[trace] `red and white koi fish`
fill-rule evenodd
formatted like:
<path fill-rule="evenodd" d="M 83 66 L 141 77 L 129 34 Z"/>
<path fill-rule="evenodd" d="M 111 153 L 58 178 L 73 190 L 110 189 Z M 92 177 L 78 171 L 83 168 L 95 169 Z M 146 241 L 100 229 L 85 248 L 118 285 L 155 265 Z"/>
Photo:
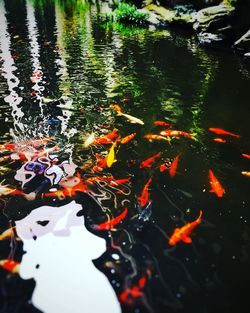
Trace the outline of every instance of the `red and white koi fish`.
<path fill-rule="evenodd" d="M 161 126 L 166 126 L 164 127 L 172 126 L 172 124 L 164 121 L 154 121 L 154 125 Z"/>
<path fill-rule="evenodd" d="M 142 162 L 141 161 L 140 168 L 151 168 L 155 160 L 161 156 L 161 152 L 158 153 Z"/>
<path fill-rule="evenodd" d="M 178 154 L 172 162 L 168 170 L 169 172 L 170 177 L 174 177 L 176 175 L 176 171 L 178 166 L 179 159 L 179 155 Z"/>
<path fill-rule="evenodd" d="M 120 143 L 123 144 L 125 144 L 132 140 L 136 135 L 136 133 L 133 133 L 125 137 L 120 139 Z"/>
<path fill-rule="evenodd" d="M 128 210 L 126 207 L 123 212 L 121 214 L 114 218 L 109 220 L 109 221 L 103 223 L 95 226 L 95 229 L 100 230 L 108 230 L 112 229 L 123 220 L 124 220 L 127 215 L 128 211 Z"/>
<path fill-rule="evenodd" d="M 170 139 L 169 137 L 165 137 L 160 135 L 152 134 L 148 134 L 143 137 L 149 140 L 149 141 L 156 140 L 161 140 L 168 141 L 169 143 Z"/>
<path fill-rule="evenodd" d="M 114 109 L 117 113 L 118 116 L 123 116 L 128 119 L 131 123 L 136 123 L 142 125 L 144 125 L 144 122 L 140 119 L 128 114 L 122 113 L 121 107 L 118 105 L 110 105 L 110 107 Z"/>
<path fill-rule="evenodd" d="M 240 138 L 240 135 L 232 133 L 220 128 L 209 128 L 209 132 L 210 131 L 219 135 L 226 135 L 238 138 Z"/>
<path fill-rule="evenodd" d="M 20 265 L 21 264 L 10 259 L 2 259 L 4 260 L 0 260 L 0 266 L 4 269 L 12 273 L 19 273 Z"/>
<path fill-rule="evenodd" d="M 169 245 L 175 245 L 179 242 L 182 241 L 185 243 L 191 243 L 192 241 L 190 235 L 194 228 L 201 223 L 202 210 L 201 209 L 199 217 L 194 221 L 185 225 L 184 226 L 180 228 L 176 228 L 171 236 L 169 240 Z"/>
<path fill-rule="evenodd" d="M 249 159 L 250 159 L 250 155 L 248 154 L 242 153 L 241 155 L 246 158 Z"/>
<path fill-rule="evenodd" d="M 225 190 L 221 185 L 217 178 L 215 176 L 212 170 L 210 168 L 209 173 L 209 181 L 211 188 L 210 192 L 215 192 L 218 197 L 222 197 L 225 192 Z"/>
<path fill-rule="evenodd" d="M 212 140 L 218 143 L 226 143 L 227 141 L 225 139 L 219 138 L 215 138 Z"/>
<path fill-rule="evenodd" d="M 149 200 L 149 195 L 148 190 L 150 183 L 151 185 L 152 179 L 153 178 L 149 178 L 149 179 L 145 185 L 140 196 L 138 197 L 137 198 L 137 199 L 140 203 L 141 207 L 143 207 L 147 204 Z"/>
<path fill-rule="evenodd" d="M 167 130 L 162 131 L 161 130 L 160 135 L 170 137 L 180 137 L 180 136 L 193 139 L 195 140 L 195 139 L 194 135 L 187 132 L 176 130 L 171 130 L 167 129 Z"/>

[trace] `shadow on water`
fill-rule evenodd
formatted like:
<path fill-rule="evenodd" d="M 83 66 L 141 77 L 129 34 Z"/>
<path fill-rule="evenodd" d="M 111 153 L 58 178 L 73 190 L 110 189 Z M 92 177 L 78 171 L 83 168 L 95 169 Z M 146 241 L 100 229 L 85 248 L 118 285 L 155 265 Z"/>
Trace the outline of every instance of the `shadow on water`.
<path fill-rule="evenodd" d="M 241 153 L 250 154 L 248 110 L 250 71 L 249 66 L 236 56 L 219 51 L 201 50 L 193 36 L 178 31 L 145 29 L 104 23 L 98 14 L 98 7 L 81 1 L 0 0 L 0 72 L 1 170 L 0 201 L 1 209 L 0 228 L 4 231 L 42 205 L 61 206 L 75 200 L 82 205 L 87 229 L 106 240 L 107 250 L 99 259 L 94 261 L 96 267 L 107 276 L 120 301 L 123 312 L 233 312 L 246 312 L 249 280 L 249 178 L 240 172 L 250 170 L 249 160 L 242 157 Z M 0 312 L 39 312 L 30 301 L 35 284 L 34 280 L 24 280 L 0 267 Z M 97 138 L 111 133 L 114 128 L 121 138 L 136 132 L 136 137 L 126 144 L 113 144 L 117 161 L 109 168 L 101 166 L 98 157 L 105 159 L 109 153 L 113 139 L 108 144 L 83 144 L 92 133 Z M 66 188 L 61 181 L 56 183 L 43 173 L 54 163 L 65 171 L 64 163 L 77 165 L 76 174 L 70 174 L 76 181 L 76 188 Z M 195 220 L 201 210 L 203 211 L 202 222 L 192 233 L 192 244 L 180 242 L 173 246 L 169 246 L 169 239 L 174 229 Z M 14 230 L 10 237 L 0 241 L 1 260 L 12 258 L 17 262 L 22 261 L 22 244 Z M 147 140 L 144 135 L 157 134 L 166 128 L 155 124 L 156 120 L 171 122 L 170 130 L 177 129 L 194 135 L 195 139 L 179 136 L 166 140 Z M 208 174 L 210 168 L 226 190 L 221 199 L 211 192 Z M 123 213 L 126 206 L 129 213 L 120 224 L 102 231 L 96 226 Z M 175 177 L 170 177 L 169 169 L 160 173 L 159 165 L 172 163 L 178 154 L 179 162 Z M 138 198 L 151 176 L 152 181 L 148 187 L 150 206 L 140 205 Z M 240 135 L 240 138 L 217 135 L 207 130 L 211 127 L 225 129 Z M 16 172 L 26 166 L 28 183 L 34 173 L 35 180 L 26 185 L 16 178 Z M 162 154 L 147 168 L 140 168 L 141 162 L 158 153 Z M 130 116 L 118 115 L 111 105 L 119 105 L 123 113 Z M 130 123 L 131 116 L 140 119 L 145 123 Z M 222 138 L 226 143 L 213 141 L 217 137 Z M 32 167 L 32 162 L 39 162 L 38 168 Z M 81 267 L 81 260 L 75 260 Z M 117 182 L 121 178 L 128 181 Z M 95 172 L 94 166 L 100 166 Z"/>

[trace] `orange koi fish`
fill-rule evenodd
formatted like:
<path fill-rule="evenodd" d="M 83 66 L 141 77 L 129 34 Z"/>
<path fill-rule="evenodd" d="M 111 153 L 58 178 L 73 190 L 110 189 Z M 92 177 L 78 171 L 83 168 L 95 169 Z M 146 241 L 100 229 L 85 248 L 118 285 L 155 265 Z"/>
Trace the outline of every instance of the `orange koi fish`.
<path fill-rule="evenodd" d="M 112 229 L 118 224 L 127 216 L 128 210 L 126 207 L 123 212 L 121 214 L 114 218 L 109 220 L 109 221 L 103 223 L 98 225 L 96 225 L 95 229 L 100 230 L 108 230 Z"/>
<path fill-rule="evenodd" d="M 154 125 L 160 126 L 164 126 L 169 127 L 167 126 L 172 126 L 172 124 L 164 121 L 156 121 L 155 120 Z"/>
<path fill-rule="evenodd" d="M 167 130 L 162 131 L 161 130 L 160 135 L 169 137 L 173 136 L 174 137 L 179 137 L 181 136 L 193 139 L 195 139 L 194 135 L 183 131 L 175 130 L 171 130 L 167 129 Z"/>
<path fill-rule="evenodd" d="M 242 153 L 241 155 L 246 158 L 249 159 L 250 159 L 250 155 L 248 154 Z"/>
<path fill-rule="evenodd" d="M 113 186 L 118 186 L 122 184 L 127 183 L 130 181 L 131 177 L 127 178 L 121 179 L 116 180 L 118 179 L 113 179 L 110 181 L 110 185 Z"/>
<path fill-rule="evenodd" d="M 248 171 L 242 171 L 241 174 L 245 176 L 250 177 L 250 172 Z"/>
<path fill-rule="evenodd" d="M 93 167 L 93 171 L 103 171 L 103 169 L 107 167 L 106 156 L 105 158 L 101 158 L 99 155 L 99 154 L 96 153 L 97 165 Z"/>
<path fill-rule="evenodd" d="M 117 112 L 121 112 L 122 109 L 121 108 L 118 104 L 113 104 L 115 105 L 111 105 L 109 106 Z"/>
<path fill-rule="evenodd" d="M 226 143 L 227 141 L 221 138 L 214 138 L 213 141 L 220 143 Z"/>
<path fill-rule="evenodd" d="M 12 273 L 19 273 L 20 265 L 21 264 L 10 259 L 3 259 L 5 260 L 0 260 L 0 266 L 6 270 Z"/>
<path fill-rule="evenodd" d="M 238 138 L 240 138 L 240 135 L 232 133 L 220 128 L 209 128 L 209 131 L 213 132 L 219 135 L 226 135 Z"/>
<path fill-rule="evenodd" d="M 125 144 L 132 140 L 136 135 L 136 133 L 133 133 L 125 137 L 120 139 L 121 144 Z"/>
<path fill-rule="evenodd" d="M 103 144 L 101 145 L 111 144 L 113 141 L 118 135 L 117 132 L 119 131 L 116 129 L 115 128 L 112 132 L 106 135 L 100 137 L 93 141 L 93 144 L 96 145 Z"/>
<path fill-rule="evenodd" d="M 152 140 L 164 140 L 169 142 L 170 140 L 170 138 L 167 138 L 163 136 L 152 134 L 148 134 L 143 137 L 151 141 Z"/>
<path fill-rule="evenodd" d="M 170 238 L 168 243 L 172 246 L 177 244 L 178 242 L 182 241 L 185 243 L 192 243 L 192 239 L 190 236 L 191 233 L 195 227 L 201 223 L 202 210 L 201 212 L 200 210 L 200 214 L 199 216 L 196 220 L 192 222 L 187 224 L 180 228 L 176 228 Z"/>
<path fill-rule="evenodd" d="M 170 177 L 174 177 L 176 174 L 176 172 L 179 160 L 179 156 L 178 154 L 171 164 L 169 169 L 168 169 Z"/>
<path fill-rule="evenodd" d="M 160 172 L 163 172 L 169 169 L 170 165 L 171 164 L 166 163 L 162 163 L 164 164 L 161 164 L 159 168 Z"/>
<path fill-rule="evenodd" d="M 141 161 L 140 168 L 151 168 L 153 164 L 154 161 L 161 156 L 161 152 L 158 153 L 142 162 Z"/>
<path fill-rule="evenodd" d="M 138 197 L 137 198 L 137 199 L 140 203 L 141 207 L 143 207 L 148 203 L 149 199 L 148 189 L 150 184 L 151 184 L 152 180 L 152 178 L 149 178 L 148 182 L 145 185 L 140 196 Z"/>
<path fill-rule="evenodd" d="M 221 185 L 218 180 L 215 176 L 212 170 L 210 168 L 209 173 L 209 182 L 211 186 L 211 188 L 210 192 L 215 192 L 218 197 L 222 197 L 225 192 L 225 190 Z"/>

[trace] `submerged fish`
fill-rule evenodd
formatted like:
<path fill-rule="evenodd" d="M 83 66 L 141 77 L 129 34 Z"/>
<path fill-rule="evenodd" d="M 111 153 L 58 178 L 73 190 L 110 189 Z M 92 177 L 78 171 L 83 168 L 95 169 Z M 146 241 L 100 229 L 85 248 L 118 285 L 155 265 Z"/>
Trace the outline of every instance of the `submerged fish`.
<path fill-rule="evenodd" d="M 196 220 L 192 222 L 187 224 L 180 228 L 176 228 L 171 236 L 169 240 L 169 245 L 174 245 L 181 241 L 182 241 L 185 243 L 191 243 L 192 241 L 191 237 L 190 236 L 191 233 L 196 226 L 201 223 L 202 210 L 201 212 L 200 210 L 200 214 L 199 216 Z"/>
<path fill-rule="evenodd" d="M 140 168 L 151 168 L 155 160 L 161 156 L 161 152 L 160 152 L 156 154 L 142 162 L 141 161 Z"/>
<path fill-rule="evenodd" d="M 151 176 L 145 185 L 140 196 L 138 197 L 137 198 L 137 199 L 139 202 L 141 206 L 142 207 L 143 207 L 147 204 L 149 200 L 149 195 L 148 190 L 150 183 L 151 185 L 152 180 Z"/>
<path fill-rule="evenodd" d="M 103 223 L 95 226 L 95 229 L 100 230 L 108 230 L 112 229 L 123 220 L 127 216 L 128 210 L 126 207 L 123 212 L 121 214 L 114 218 L 109 220 L 109 221 Z"/>
<path fill-rule="evenodd" d="M 95 138 L 95 134 L 92 132 L 86 139 L 83 144 L 83 145 L 84 148 L 88 148 L 93 142 L 94 144 Z"/>
<path fill-rule="evenodd" d="M 179 160 L 179 155 L 176 156 L 176 157 L 172 162 L 169 168 L 168 169 L 170 177 L 174 177 L 176 174 L 177 169 Z"/>
<path fill-rule="evenodd" d="M 225 139 L 219 138 L 215 138 L 212 140 L 218 143 L 226 143 L 227 141 Z"/>
<path fill-rule="evenodd" d="M 225 192 L 225 190 L 221 185 L 217 178 L 215 176 L 212 170 L 210 168 L 209 173 L 209 181 L 211 188 L 210 192 L 215 192 L 218 197 L 222 197 Z"/>
<path fill-rule="evenodd" d="M 123 144 L 125 144 L 132 140 L 136 135 L 136 133 L 133 133 L 125 137 L 120 139 L 120 143 Z"/>
<path fill-rule="evenodd" d="M 195 135 L 187 132 L 176 130 L 171 130 L 167 129 L 167 130 L 162 131 L 161 130 L 160 135 L 170 137 L 182 137 L 180 136 L 184 137 L 189 138 L 196 140 L 194 136 Z"/>
<path fill-rule="evenodd" d="M 245 176 L 250 177 L 250 172 L 248 171 L 242 171 L 241 174 Z"/>
<path fill-rule="evenodd" d="M 118 105 L 110 105 L 110 107 L 111 107 L 116 111 L 118 116 L 123 116 L 128 119 L 131 123 L 136 123 L 142 125 L 144 125 L 144 122 L 140 119 L 131 115 L 123 113 L 120 106 Z"/>
<path fill-rule="evenodd" d="M 164 121 L 155 121 L 154 124 L 158 126 L 166 126 L 164 127 L 172 126 L 172 124 Z"/>
<path fill-rule="evenodd" d="M 117 143 L 115 142 L 111 147 L 109 152 L 106 158 L 106 161 L 107 167 L 111 168 L 109 167 L 111 167 L 113 163 L 117 162 L 117 160 L 115 158 L 115 150 L 114 150 Z"/>
<path fill-rule="evenodd" d="M 232 133 L 220 128 L 209 128 L 209 131 L 213 132 L 219 135 L 226 135 L 238 138 L 240 138 L 240 135 Z"/>
<path fill-rule="evenodd" d="M 149 140 L 149 141 L 156 140 L 162 140 L 170 142 L 170 138 L 169 137 L 165 137 L 160 135 L 152 134 L 148 134 L 143 137 Z"/>
<path fill-rule="evenodd" d="M 2 259 L 4 260 L 0 260 L 0 266 L 6 270 L 12 273 L 19 273 L 20 265 L 21 264 L 10 259 Z"/>
<path fill-rule="evenodd" d="M 250 155 L 248 154 L 242 153 L 241 155 L 246 158 L 249 159 L 250 159 Z"/>

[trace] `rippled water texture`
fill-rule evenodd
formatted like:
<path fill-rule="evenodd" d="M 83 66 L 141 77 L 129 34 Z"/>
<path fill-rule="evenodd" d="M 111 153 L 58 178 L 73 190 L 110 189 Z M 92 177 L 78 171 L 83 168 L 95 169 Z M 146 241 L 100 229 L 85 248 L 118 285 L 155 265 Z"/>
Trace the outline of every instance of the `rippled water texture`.
<path fill-rule="evenodd" d="M 250 177 L 240 172 L 250 172 L 250 160 L 241 155 L 250 153 L 249 101 L 250 67 L 241 58 L 223 51 L 205 50 L 199 47 L 194 37 L 182 30 L 159 30 L 128 27 L 117 24 L 105 23 L 99 14 L 99 5 L 90 5 L 82 1 L 18 0 L 0 0 L 0 126 L 1 140 L 0 231 L 0 313 L 19 313 L 40 312 L 36 294 L 39 276 L 33 273 L 47 273 L 48 306 L 53 302 L 54 308 L 43 312 L 59 313 L 54 297 L 63 301 L 68 294 L 68 313 L 94 312 L 95 304 L 103 303 L 103 311 L 107 311 L 101 295 L 97 278 L 79 281 L 84 268 L 90 267 L 96 277 L 102 277 L 104 283 L 119 303 L 123 312 L 163 312 L 222 313 L 247 312 L 248 302 L 250 237 L 249 220 L 249 197 Z M 173 243 L 170 239 L 175 229 L 197 220 L 201 210 L 202 216 L 188 236 Z M 96 271 L 84 258 L 93 249 L 97 249 L 90 258 L 98 257 L 105 250 L 97 248 L 99 242 L 102 246 L 105 238 L 106 250 L 94 263 Z M 145 135 L 157 135 L 165 129 L 185 132 L 149 140 Z M 210 183 L 211 175 L 211 170 L 225 192 L 220 196 L 210 190 L 218 187 L 218 182 Z M 239 136 L 214 134 L 209 128 L 221 128 Z M 63 287 L 64 297 L 59 292 L 52 277 Z M 85 227 L 97 246 L 85 238 Z M 155 121 L 167 121 L 171 126 L 155 125 Z M 126 144 L 121 141 L 129 134 L 134 134 Z M 85 290 L 94 290 L 91 297 L 86 298 Z M 61 253 L 54 253 L 50 239 Z M 108 134 L 109 141 L 106 145 L 101 137 Z M 33 216 L 38 216 L 33 226 L 29 222 Z M 16 261 L 7 266 L 1 260 Z M 27 276 L 27 264 L 33 267 Z M 70 217 L 79 206 L 83 208 Z M 33 248 L 25 255 L 23 250 Z M 70 204 L 75 203 L 70 214 Z M 29 232 L 28 240 L 23 234 Z M 77 285 L 77 294 L 72 292 Z"/>

